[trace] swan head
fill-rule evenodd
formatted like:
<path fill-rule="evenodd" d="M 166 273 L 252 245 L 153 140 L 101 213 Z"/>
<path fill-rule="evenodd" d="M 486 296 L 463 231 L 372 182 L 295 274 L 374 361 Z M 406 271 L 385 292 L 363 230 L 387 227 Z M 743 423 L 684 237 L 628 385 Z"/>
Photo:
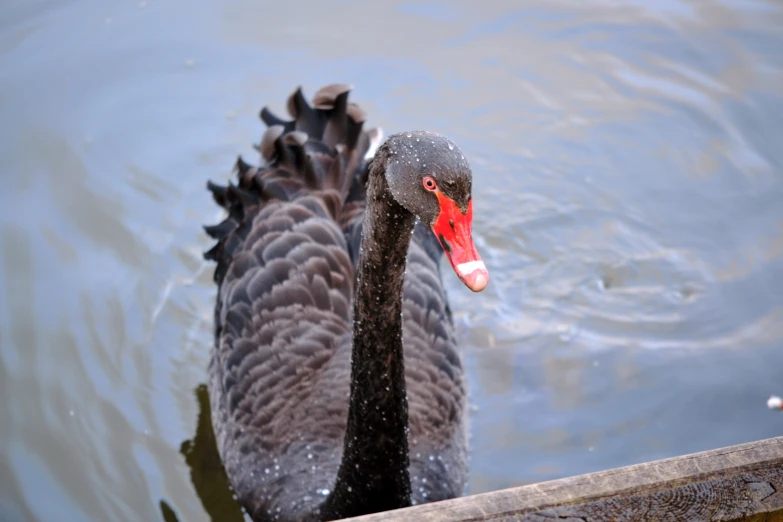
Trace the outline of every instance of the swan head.
<path fill-rule="evenodd" d="M 392 195 L 402 206 L 415 215 L 433 231 L 457 276 L 469 288 L 475 292 L 483 291 L 489 281 L 489 274 L 475 247 L 472 237 L 472 175 L 468 163 L 460 149 L 445 136 L 426 131 L 402 132 L 391 136 L 384 145 L 387 150 L 386 180 Z"/>

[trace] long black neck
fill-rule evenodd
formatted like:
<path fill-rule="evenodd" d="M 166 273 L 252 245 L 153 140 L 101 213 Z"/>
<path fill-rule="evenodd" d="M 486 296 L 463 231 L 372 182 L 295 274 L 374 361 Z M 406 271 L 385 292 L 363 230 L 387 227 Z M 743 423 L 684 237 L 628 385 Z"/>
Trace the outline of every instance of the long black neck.
<path fill-rule="evenodd" d="M 322 507 L 321 516 L 325 519 L 340 518 L 410 506 L 410 485 L 407 435 L 408 415 L 404 370 L 401 321 L 402 291 L 406 260 L 415 217 L 393 199 L 388 187 L 381 162 L 375 161 L 370 173 L 367 189 L 367 206 L 364 222 L 355 293 L 351 383 L 351 390 L 343 457 L 334 488 Z"/>

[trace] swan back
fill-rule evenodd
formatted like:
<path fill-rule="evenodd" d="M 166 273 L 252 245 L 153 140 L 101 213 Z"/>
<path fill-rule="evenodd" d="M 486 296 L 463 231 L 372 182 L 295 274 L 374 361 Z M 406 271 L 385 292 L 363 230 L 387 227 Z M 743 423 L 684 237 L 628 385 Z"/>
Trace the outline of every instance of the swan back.
<path fill-rule="evenodd" d="M 294 121 L 283 121 L 264 108 L 260 116 L 269 126 L 258 147 L 265 165 L 256 168 L 239 159 L 236 166 L 238 182 L 224 187 L 209 183 L 215 201 L 228 211 L 225 221 L 205 229 L 218 242 L 205 256 L 216 261 L 215 280 L 218 286 L 215 314 L 215 344 L 209 366 L 209 388 L 213 423 L 218 449 L 237 498 L 254 520 L 318 520 L 318 508 L 332 489 L 342 456 L 350 389 L 352 301 L 364 210 L 365 156 L 377 133 L 363 130 L 364 112 L 347 102 L 348 87 L 335 84 L 319 90 L 310 106 L 299 89 L 289 98 L 288 107 Z M 409 413 L 410 470 L 415 503 L 457 496 L 464 490 L 466 449 L 464 376 L 438 266 L 441 253 L 430 231 L 418 224 L 409 251 L 403 295 L 403 338 Z"/>

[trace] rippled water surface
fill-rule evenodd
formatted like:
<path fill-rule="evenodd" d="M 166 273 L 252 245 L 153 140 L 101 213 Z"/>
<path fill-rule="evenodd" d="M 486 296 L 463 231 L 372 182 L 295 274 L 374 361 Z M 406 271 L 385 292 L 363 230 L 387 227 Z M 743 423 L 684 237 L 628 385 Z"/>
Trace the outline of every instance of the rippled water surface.
<path fill-rule="evenodd" d="M 198 407 L 212 335 L 212 267 L 200 259 L 209 242 L 199 227 L 219 216 L 204 186 L 207 178 L 226 179 L 237 153 L 249 154 L 263 129 L 256 112 L 264 103 L 281 112 L 286 96 L 300 83 L 309 94 L 326 82 L 345 81 L 356 86 L 352 96 L 386 132 L 423 128 L 444 133 L 459 143 L 474 167 L 475 233 L 494 280 L 483 294 L 473 295 L 449 272 L 446 280 L 468 366 L 472 407 L 471 493 L 482 492 L 783 434 L 783 417 L 765 409 L 766 397 L 783 391 L 783 4 L 772 0 L 567 1 L 406 3 L 342 1 L 263 2 L 246 0 L 9 1 L 0 22 L 0 233 L 0 520 L 9 521 L 240 520 L 209 447 L 209 426 Z"/>

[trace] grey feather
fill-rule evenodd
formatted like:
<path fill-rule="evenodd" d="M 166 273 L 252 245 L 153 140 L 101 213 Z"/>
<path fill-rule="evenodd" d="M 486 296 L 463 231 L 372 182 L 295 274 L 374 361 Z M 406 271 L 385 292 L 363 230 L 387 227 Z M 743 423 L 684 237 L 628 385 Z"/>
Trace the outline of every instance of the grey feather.
<path fill-rule="evenodd" d="M 363 156 L 371 140 L 361 128 L 365 115 L 357 106 L 347 104 L 348 86 L 339 85 L 321 89 L 312 108 L 298 89 L 289 99 L 288 108 L 296 123 L 281 120 L 265 109 L 260 116 L 270 125 L 259 146 L 268 165 L 256 169 L 242 162 L 239 174 L 242 197 L 231 197 L 224 188 L 209 184 L 216 201 L 241 220 L 230 219 L 206 231 L 220 242 L 207 256 L 217 261 L 216 336 L 209 367 L 209 390 L 218 449 L 237 498 L 254 520 L 318 520 L 318 508 L 334 485 L 343 452 L 351 374 L 351 313 L 361 225 L 364 214 L 363 184 L 367 177 Z M 404 361 L 408 403 L 411 498 L 417 504 L 461 495 L 466 482 L 465 379 L 438 266 L 439 248 L 418 227 L 410 245 L 402 298 Z M 312 167 L 294 169 L 295 148 L 308 155 Z M 296 136 L 284 137 L 295 128 Z"/>

